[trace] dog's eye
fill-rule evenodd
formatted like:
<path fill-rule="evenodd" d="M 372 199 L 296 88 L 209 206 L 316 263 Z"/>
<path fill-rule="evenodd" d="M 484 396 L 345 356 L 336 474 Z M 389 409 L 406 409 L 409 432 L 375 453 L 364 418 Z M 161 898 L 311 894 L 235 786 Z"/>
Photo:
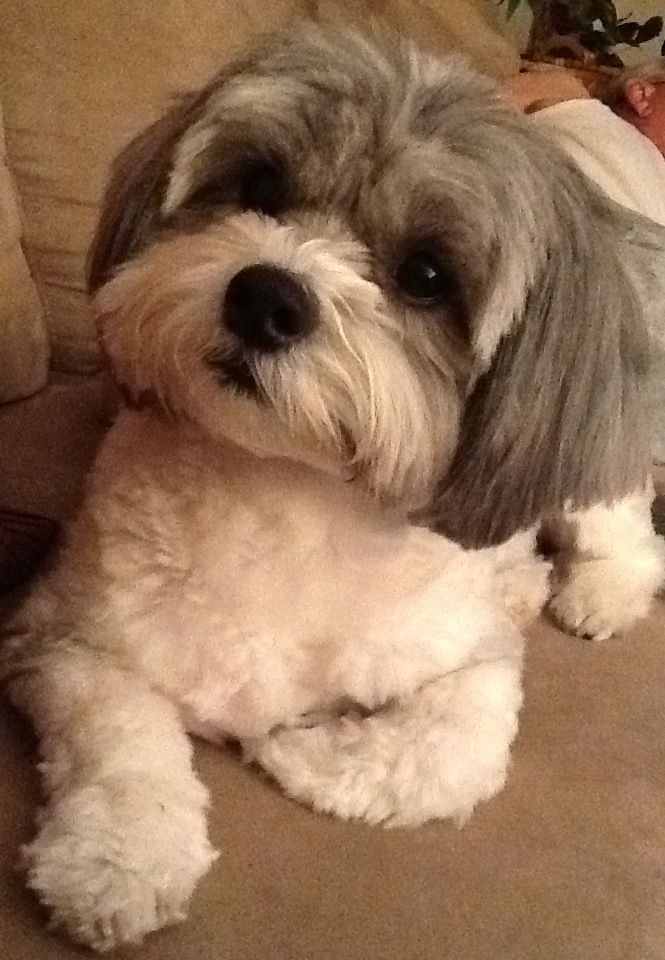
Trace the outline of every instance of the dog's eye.
<path fill-rule="evenodd" d="M 399 266 L 394 277 L 402 292 L 412 299 L 425 304 L 434 303 L 446 296 L 450 292 L 451 280 L 449 273 L 435 256 L 425 251 L 417 251 L 406 258 Z"/>
<path fill-rule="evenodd" d="M 274 215 L 283 210 L 287 199 L 286 179 L 284 172 L 275 164 L 263 160 L 249 165 L 242 173 L 238 198 L 238 203 L 243 209 L 256 211 L 270 215 Z"/>
<path fill-rule="evenodd" d="M 204 184 L 199 187 L 187 198 L 185 206 L 189 209 L 193 210 L 198 209 L 214 208 L 229 203 L 229 188 L 226 180 L 220 179 L 219 181 L 215 180 Z"/>

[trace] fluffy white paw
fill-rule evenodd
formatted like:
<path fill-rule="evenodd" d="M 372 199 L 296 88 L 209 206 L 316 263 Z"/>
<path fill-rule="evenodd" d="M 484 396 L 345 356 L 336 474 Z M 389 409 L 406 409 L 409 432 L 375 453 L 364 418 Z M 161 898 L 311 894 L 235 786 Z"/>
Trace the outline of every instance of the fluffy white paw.
<path fill-rule="evenodd" d="M 562 628 L 575 635 L 595 640 L 603 640 L 628 629 L 637 621 L 648 614 L 651 601 L 657 587 L 660 574 L 656 563 L 652 574 L 645 562 L 640 569 L 630 569 L 623 560 L 618 562 L 613 558 L 587 559 L 572 564 L 567 578 L 555 585 L 549 607 L 553 616 Z"/>
<path fill-rule="evenodd" d="M 514 623 L 520 627 L 526 627 L 536 619 L 545 605 L 550 592 L 550 584 L 551 564 L 535 556 L 517 565 L 498 569 L 496 573 L 496 581 L 499 587 L 503 604 Z"/>
<path fill-rule="evenodd" d="M 28 885 L 52 914 L 52 927 L 64 928 L 73 940 L 102 952 L 127 944 L 137 944 L 149 932 L 183 919 L 195 885 L 217 855 L 207 840 L 205 822 L 200 805 L 191 807 L 191 791 L 183 798 L 174 798 L 173 790 L 163 789 L 163 801 L 154 783 L 142 792 L 133 780 L 131 787 L 120 782 L 97 784 L 80 788 L 53 802 L 43 813 L 40 833 L 23 851 Z"/>
<path fill-rule="evenodd" d="M 411 761 L 407 750 L 394 766 L 384 763 L 382 756 L 365 756 L 362 747 L 355 753 L 353 743 L 357 734 L 350 726 L 342 736 L 347 752 L 343 758 L 337 752 L 339 741 L 333 753 L 330 748 L 328 730 L 324 727 L 283 731 L 252 745 L 247 757 L 260 763 L 281 785 L 290 796 L 313 807 L 317 811 L 346 819 L 362 819 L 370 824 L 394 827 L 416 826 L 433 819 L 452 819 L 461 825 L 469 818 L 477 802 L 489 799 L 505 785 L 509 757 L 507 748 L 501 749 L 490 757 L 463 756 L 453 748 L 450 763 L 445 770 L 426 769 Z"/>
<path fill-rule="evenodd" d="M 260 740 L 244 744 L 248 758 L 259 762 L 282 786 L 289 795 L 321 811 L 347 819 L 357 819 L 394 826 L 412 826 L 433 819 L 451 818 L 460 823 L 468 819 L 478 801 L 487 800 L 503 787 L 507 773 L 510 745 L 517 728 L 517 712 L 521 701 L 518 663 L 481 664 L 437 681 L 417 693 L 411 702 L 395 703 L 374 715 L 360 720 L 341 719 L 310 728 L 282 730 Z"/>
<path fill-rule="evenodd" d="M 488 577 L 494 584 L 498 592 L 501 604 L 518 627 L 528 626 L 542 611 L 550 594 L 550 576 L 553 565 L 541 557 L 536 550 L 534 530 L 519 532 L 503 544 L 483 549 L 476 553 L 476 558 L 489 564 Z"/>

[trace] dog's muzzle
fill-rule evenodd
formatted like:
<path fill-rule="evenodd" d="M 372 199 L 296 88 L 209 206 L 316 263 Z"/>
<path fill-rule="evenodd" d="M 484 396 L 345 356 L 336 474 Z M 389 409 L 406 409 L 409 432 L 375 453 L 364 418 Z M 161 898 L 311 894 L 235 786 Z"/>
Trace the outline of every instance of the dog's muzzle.
<path fill-rule="evenodd" d="M 272 353 L 289 348 L 312 332 L 317 322 L 317 305 L 312 295 L 294 274 L 278 266 L 267 264 L 258 264 L 244 268 L 232 278 L 228 286 L 223 306 L 222 319 L 227 328 L 243 346 L 253 351 Z"/>

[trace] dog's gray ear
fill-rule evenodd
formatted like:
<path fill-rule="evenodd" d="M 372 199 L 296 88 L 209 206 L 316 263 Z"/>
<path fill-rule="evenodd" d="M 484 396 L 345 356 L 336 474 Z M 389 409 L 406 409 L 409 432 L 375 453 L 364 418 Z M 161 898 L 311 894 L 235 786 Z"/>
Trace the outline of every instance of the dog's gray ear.
<path fill-rule="evenodd" d="M 627 224 L 626 235 L 622 245 L 625 252 L 626 262 L 635 282 L 644 310 L 651 343 L 661 350 L 665 350 L 665 226 L 621 208 L 619 209 Z"/>
<path fill-rule="evenodd" d="M 134 255 L 159 223 L 162 203 L 167 185 L 175 146 L 198 112 L 201 95 L 192 95 L 183 98 L 164 115 L 133 139 L 116 158 L 111 169 L 111 175 L 103 197 L 101 214 L 87 259 L 86 272 L 89 292 L 94 292 L 111 276 L 115 269 Z"/>
<path fill-rule="evenodd" d="M 546 240 L 546 255 L 530 289 L 523 310 L 497 345 L 490 366 L 476 379 L 466 403 L 456 455 L 436 498 L 433 525 L 465 546 L 480 547 L 499 542 L 561 510 L 612 501 L 644 484 L 648 475 L 648 430 L 643 408 L 643 389 L 648 366 L 648 342 L 643 305 L 635 274 L 628 261 L 624 244 L 627 233 L 625 215 L 597 193 L 581 175 L 569 168 L 566 183 L 556 203 L 562 228 Z"/>

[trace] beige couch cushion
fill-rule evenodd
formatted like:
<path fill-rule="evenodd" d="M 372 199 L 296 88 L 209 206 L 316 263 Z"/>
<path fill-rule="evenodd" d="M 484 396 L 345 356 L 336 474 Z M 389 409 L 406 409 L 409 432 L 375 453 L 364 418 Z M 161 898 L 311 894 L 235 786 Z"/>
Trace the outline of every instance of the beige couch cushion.
<path fill-rule="evenodd" d="M 6 160 L 2 113 L 0 108 L 0 403 L 28 396 L 44 386 L 47 377 L 48 347 L 41 303 L 29 270 L 21 244 L 22 230 L 16 193 Z"/>
<path fill-rule="evenodd" d="M 3 30 L 0 82 L 6 106 L 8 148 L 26 213 L 29 250 L 46 292 L 54 362 L 64 369 L 83 371 L 96 363 L 96 347 L 83 293 L 83 261 L 111 157 L 131 135 L 161 110 L 172 94 L 202 82 L 253 35 L 278 24 L 294 11 L 322 6 L 308 0 L 97 0 L 94 4 L 63 0 L 0 0 L 0 20 Z M 500 73 L 514 68 L 517 55 L 496 28 L 496 11 L 488 0 L 338 0 L 323 5 L 345 19 L 363 9 L 395 20 L 402 30 L 416 33 L 439 48 L 464 48 L 485 68 Z"/>

